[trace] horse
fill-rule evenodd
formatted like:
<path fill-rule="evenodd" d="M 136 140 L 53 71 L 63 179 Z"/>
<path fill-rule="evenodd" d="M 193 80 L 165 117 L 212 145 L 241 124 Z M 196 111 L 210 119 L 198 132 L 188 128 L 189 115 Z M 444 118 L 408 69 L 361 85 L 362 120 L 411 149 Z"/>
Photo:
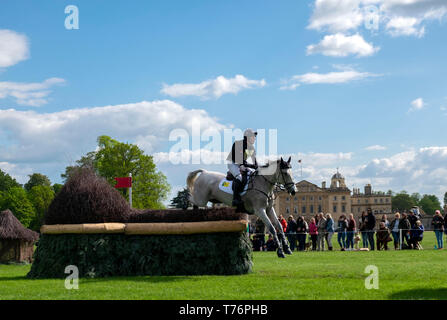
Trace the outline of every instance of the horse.
<path fill-rule="evenodd" d="M 272 235 L 277 247 L 277 255 L 281 258 L 285 258 L 284 253 L 288 254 L 292 254 L 284 234 L 283 229 L 278 219 L 275 211 L 273 207 L 273 192 L 276 185 L 283 185 L 289 194 L 295 195 L 297 189 L 292 177 L 291 162 L 291 156 L 287 161 L 281 160 L 269 161 L 265 166 L 260 166 L 249 175 L 245 193 L 241 194 L 246 212 L 250 214 L 254 214 L 261 219 Z M 189 173 L 187 177 L 187 186 L 190 194 L 189 201 L 196 207 L 204 207 L 208 202 L 221 203 L 231 206 L 233 197 L 231 193 L 222 191 L 219 186 L 226 181 L 224 174 L 199 169 Z"/>

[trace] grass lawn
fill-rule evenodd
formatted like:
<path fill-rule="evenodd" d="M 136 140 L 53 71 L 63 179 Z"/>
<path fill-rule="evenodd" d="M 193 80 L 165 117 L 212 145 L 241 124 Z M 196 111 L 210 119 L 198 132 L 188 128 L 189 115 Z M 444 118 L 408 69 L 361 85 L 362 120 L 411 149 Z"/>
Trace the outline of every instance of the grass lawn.
<path fill-rule="evenodd" d="M 189 276 L 123 277 L 100 279 L 80 279 L 79 290 L 67 290 L 64 286 L 64 280 L 29 280 L 24 277 L 30 269 L 30 265 L 0 265 L 0 300 L 9 299 L 189 299 L 344 299 L 447 299 L 447 250 L 433 250 L 434 236 L 432 232 L 427 232 L 423 244 L 425 249 L 421 251 L 414 250 L 369 252 L 296 252 L 285 259 L 278 259 L 275 252 L 254 252 L 254 273 L 240 276 Z M 379 271 L 379 289 L 366 290 L 365 285 L 365 278 L 369 275 L 364 272 L 367 265 L 376 265 Z"/>

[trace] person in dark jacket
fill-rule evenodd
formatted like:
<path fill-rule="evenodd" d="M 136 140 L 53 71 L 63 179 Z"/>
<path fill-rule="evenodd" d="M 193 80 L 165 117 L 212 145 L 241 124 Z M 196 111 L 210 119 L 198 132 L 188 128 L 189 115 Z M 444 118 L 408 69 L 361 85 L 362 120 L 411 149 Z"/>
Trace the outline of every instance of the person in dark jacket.
<path fill-rule="evenodd" d="M 276 251 L 277 247 L 277 246 L 274 240 L 273 241 L 273 236 L 271 235 L 269 235 L 269 237 L 266 243 L 266 251 Z"/>
<path fill-rule="evenodd" d="M 374 231 L 376 224 L 376 219 L 373 213 L 371 208 L 368 208 L 367 212 L 366 225 L 366 230 L 368 234 L 368 241 L 370 245 L 370 249 L 373 250 L 374 250 L 374 237 L 375 231 Z"/>
<path fill-rule="evenodd" d="M 367 215 L 363 210 L 362 215 L 359 220 L 359 231 L 361 232 L 362 244 L 363 244 L 362 247 L 364 248 L 368 248 L 368 234 L 366 229 L 366 225 Z"/>
<path fill-rule="evenodd" d="M 339 219 L 337 223 L 337 239 L 339 244 L 342 251 L 345 251 L 347 246 L 346 243 L 346 236 L 348 225 L 347 221 L 346 220 L 346 216 L 343 214 L 342 214 Z"/>
<path fill-rule="evenodd" d="M 356 229 L 356 222 L 352 213 L 349 216 L 347 231 L 347 241 L 346 246 L 347 244 L 347 250 L 353 250 L 354 248 L 354 237 Z"/>
<path fill-rule="evenodd" d="M 443 234 L 445 221 L 441 214 L 439 210 L 436 210 L 431 224 L 433 225 L 433 226 L 437 241 L 437 248 L 439 249 L 443 249 Z"/>
<path fill-rule="evenodd" d="M 402 218 L 399 222 L 399 229 L 401 229 L 402 236 L 401 243 L 403 246 L 405 240 L 406 243 L 410 248 L 411 246 L 409 242 L 410 239 L 409 236 L 411 228 L 411 225 L 408 219 L 407 213 L 403 212 L 405 213 L 402 213 Z"/>
<path fill-rule="evenodd" d="M 291 251 L 294 251 L 296 247 L 297 237 L 296 233 L 297 231 L 297 224 L 292 215 L 291 214 L 288 218 L 286 231 L 286 235 L 288 239 L 290 246 Z"/>
<path fill-rule="evenodd" d="M 259 241 L 259 243 L 262 251 L 265 247 L 265 225 L 261 219 L 259 218 L 258 217 L 255 223 L 255 228 L 253 238 L 254 240 Z"/>
<path fill-rule="evenodd" d="M 389 228 L 392 234 L 394 241 L 394 249 L 397 250 L 400 248 L 400 231 L 399 227 L 400 223 L 400 213 L 398 212 L 395 213 L 395 218 L 390 224 Z"/>
<path fill-rule="evenodd" d="M 420 245 L 421 240 L 422 242 L 423 237 L 424 227 L 421 222 L 420 220 L 417 220 L 414 228 L 412 228 L 410 235 L 410 244 L 413 249 L 420 250 L 422 247 Z"/>
<path fill-rule="evenodd" d="M 297 228 L 298 246 L 298 250 L 300 251 L 304 251 L 305 249 L 306 240 L 308 231 L 308 225 L 303 216 L 300 216 L 297 221 Z"/>

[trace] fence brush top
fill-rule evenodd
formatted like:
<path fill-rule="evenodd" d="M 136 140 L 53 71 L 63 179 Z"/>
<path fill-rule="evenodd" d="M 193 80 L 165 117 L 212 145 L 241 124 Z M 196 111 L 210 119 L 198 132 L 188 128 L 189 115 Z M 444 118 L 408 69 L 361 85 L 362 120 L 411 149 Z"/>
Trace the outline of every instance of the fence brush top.
<path fill-rule="evenodd" d="M 71 176 L 51 203 L 44 219 L 45 224 L 70 224 L 91 223 L 114 222 L 125 222 L 130 214 L 131 210 L 130 206 L 117 190 L 116 190 L 103 178 L 97 176 L 93 170 L 89 169 L 79 169 Z"/>

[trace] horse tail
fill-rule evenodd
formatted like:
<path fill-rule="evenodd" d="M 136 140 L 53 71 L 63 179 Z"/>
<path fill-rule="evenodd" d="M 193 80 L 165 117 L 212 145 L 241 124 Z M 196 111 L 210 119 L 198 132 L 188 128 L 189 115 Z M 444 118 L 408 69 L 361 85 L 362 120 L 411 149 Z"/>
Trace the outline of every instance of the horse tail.
<path fill-rule="evenodd" d="M 189 173 L 187 179 L 187 185 L 189 192 L 190 196 L 192 196 L 194 188 L 194 183 L 196 179 L 197 174 L 198 174 L 204 171 L 201 169 L 197 170 L 196 170 Z"/>

